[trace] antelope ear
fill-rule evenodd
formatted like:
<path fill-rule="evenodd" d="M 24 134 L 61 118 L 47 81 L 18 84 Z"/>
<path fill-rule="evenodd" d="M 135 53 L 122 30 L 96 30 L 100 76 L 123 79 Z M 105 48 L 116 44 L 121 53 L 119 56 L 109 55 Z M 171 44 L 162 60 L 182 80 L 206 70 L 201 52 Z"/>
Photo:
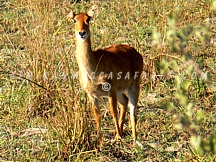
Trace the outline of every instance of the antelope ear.
<path fill-rule="evenodd" d="M 67 16 L 67 18 L 71 19 L 75 19 L 74 18 L 76 14 L 72 11 L 70 11 L 70 12 Z"/>
<path fill-rule="evenodd" d="M 97 5 L 93 5 L 92 8 L 91 6 L 87 12 L 88 16 L 93 17 L 95 13 L 98 8 L 98 6 Z"/>
<path fill-rule="evenodd" d="M 69 11 L 71 12 L 67 15 L 67 18 L 71 19 L 75 24 L 76 22 L 75 18 L 76 14 L 72 11 Z"/>

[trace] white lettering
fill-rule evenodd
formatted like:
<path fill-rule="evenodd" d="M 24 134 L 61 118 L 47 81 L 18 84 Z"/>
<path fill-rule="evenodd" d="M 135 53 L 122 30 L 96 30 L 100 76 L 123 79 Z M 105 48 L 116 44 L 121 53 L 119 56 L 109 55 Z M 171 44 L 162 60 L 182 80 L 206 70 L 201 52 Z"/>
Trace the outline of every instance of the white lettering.
<path fill-rule="evenodd" d="M 172 78 L 172 71 L 169 71 L 168 74 L 167 78 L 168 80 Z"/>
<path fill-rule="evenodd" d="M 74 72 L 73 74 L 72 72 L 72 78 L 73 80 L 78 79 L 78 72 Z"/>
<path fill-rule="evenodd" d="M 191 76 L 191 79 L 194 80 L 196 79 L 196 72 L 193 72 Z"/>
<path fill-rule="evenodd" d="M 110 73 L 107 78 L 108 79 L 113 79 L 113 72 L 110 72 Z"/>
<path fill-rule="evenodd" d="M 125 79 L 129 79 L 130 75 L 130 73 L 128 71 L 125 77 Z"/>
<path fill-rule="evenodd" d="M 153 81 L 154 83 L 156 79 L 156 73 L 154 71 L 152 74 L 152 77 L 151 77 Z"/>
<path fill-rule="evenodd" d="M 99 79 L 103 79 L 104 75 L 104 72 L 100 72 Z"/>
<path fill-rule="evenodd" d="M 95 79 L 95 72 L 92 72 L 90 76 L 91 79 Z"/>
<path fill-rule="evenodd" d="M 187 79 L 186 78 L 184 70 L 181 74 L 182 81 L 183 80 Z"/>
<path fill-rule="evenodd" d="M 208 73 L 207 75 L 208 72 L 204 72 L 206 73 L 202 72 L 201 74 L 201 78 L 199 79 L 204 80 L 206 81 L 208 76 Z"/>
<path fill-rule="evenodd" d="M 134 79 L 134 80 L 138 77 L 138 73 L 140 72 L 135 72 Z"/>
<path fill-rule="evenodd" d="M 117 78 L 117 80 L 121 79 L 122 72 L 119 72 Z"/>
<path fill-rule="evenodd" d="M 146 72 L 143 72 L 142 77 L 143 80 L 146 80 L 147 76 Z"/>

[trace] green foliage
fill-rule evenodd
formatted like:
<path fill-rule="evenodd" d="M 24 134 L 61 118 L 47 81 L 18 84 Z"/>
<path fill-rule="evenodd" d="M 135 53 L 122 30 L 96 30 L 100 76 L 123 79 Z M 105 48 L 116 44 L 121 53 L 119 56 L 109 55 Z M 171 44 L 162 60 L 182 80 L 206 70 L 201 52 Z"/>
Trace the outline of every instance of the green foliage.
<path fill-rule="evenodd" d="M 189 134 L 190 142 L 191 146 L 192 146 L 191 150 L 198 160 L 200 156 L 206 156 L 207 159 L 214 159 L 216 143 L 215 145 L 215 132 L 211 128 L 211 133 L 206 137 L 205 126 L 204 124 L 206 119 L 205 112 L 204 113 L 205 107 L 197 107 L 197 103 L 200 97 L 206 95 L 206 88 L 212 84 L 208 84 L 208 80 L 214 80 L 213 78 L 209 78 L 208 74 L 204 71 L 205 61 L 202 57 L 198 57 L 195 63 L 194 57 L 197 55 L 192 53 L 199 52 L 205 45 L 210 43 L 211 39 L 212 32 L 208 25 L 188 24 L 185 26 L 178 26 L 179 16 L 179 7 L 169 14 L 167 19 L 168 27 L 169 27 L 166 34 L 166 41 L 163 45 L 168 44 L 170 51 L 175 52 L 180 52 L 182 56 L 179 58 L 174 57 L 168 54 L 163 55 L 159 64 L 160 74 L 166 75 L 167 74 L 174 74 L 172 78 L 174 79 L 175 87 L 175 93 L 173 93 L 175 99 L 178 99 L 173 102 L 168 102 L 167 106 L 167 110 L 171 112 L 175 113 L 175 117 L 177 121 L 174 125 L 175 128 Z M 157 28 L 153 28 L 153 40 L 159 44 L 160 42 L 160 34 Z M 175 107 L 181 110 L 176 115 Z"/>
<path fill-rule="evenodd" d="M 172 52 L 180 51 L 183 55 L 181 61 L 193 63 L 187 65 L 187 68 L 182 68 L 187 76 L 181 76 L 180 73 L 176 73 L 175 79 L 175 83 L 176 91 L 175 96 L 178 102 L 177 107 L 182 109 L 182 113 L 179 113 L 178 122 L 174 126 L 179 130 L 185 131 L 190 134 L 190 142 L 193 147 L 192 149 L 195 149 L 196 153 L 193 150 L 193 152 L 197 157 L 207 155 L 211 159 L 213 159 L 216 152 L 215 151 L 216 144 L 215 141 L 215 132 L 211 132 L 211 135 L 207 137 L 204 130 L 203 125 L 205 118 L 204 112 L 202 108 L 194 109 L 195 103 L 192 102 L 197 102 L 196 96 L 204 94 L 206 90 L 206 80 L 203 80 L 203 72 L 200 72 L 199 68 L 203 69 L 204 61 L 202 57 L 198 58 L 197 64 L 194 64 L 191 56 L 188 57 L 187 53 L 193 52 L 189 50 L 186 53 L 185 50 L 190 44 L 192 37 L 198 36 L 200 42 L 203 44 L 209 43 L 210 41 L 211 32 L 207 26 L 198 27 L 190 24 L 185 27 L 177 27 L 180 29 L 176 29 L 177 19 L 177 14 L 172 11 L 168 17 L 168 23 L 171 28 L 172 29 L 167 31 L 167 42 Z M 168 70 L 173 69 L 173 71 L 178 72 L 179 67 L 178 64 L 181 65 L 182 63 L 178 63 L 175 61 L 171 62 L 167 61 L 163 58 L 160 63 L 160 72 L 163 74 L 167 72 Z M 196 48 L 198 46 L 191 46 Z M 170 109 L 169 105 L 168 110 Z M 189 49 L 193 50 L 193 48 Z M 196 51 L 198 49 L 194 49 Z M 198 69 L 196 66 L 198 65 Z"/>

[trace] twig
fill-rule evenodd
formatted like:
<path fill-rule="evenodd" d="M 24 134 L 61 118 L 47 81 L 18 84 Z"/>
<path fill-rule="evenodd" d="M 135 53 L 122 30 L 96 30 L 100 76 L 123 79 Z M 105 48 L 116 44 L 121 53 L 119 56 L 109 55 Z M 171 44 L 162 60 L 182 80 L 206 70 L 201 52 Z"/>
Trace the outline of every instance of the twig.
<path fill-rule="evenodd" d="M 39 84 L 29 79 L 18 74 L 13 73 L 9 72 L 0 71 L 0 73 L 9 75 L 13 75 L 25 80 L 30 81 L 28 82 L 32 83 L 45 90 L 48 91 L 46 88 Z"/>

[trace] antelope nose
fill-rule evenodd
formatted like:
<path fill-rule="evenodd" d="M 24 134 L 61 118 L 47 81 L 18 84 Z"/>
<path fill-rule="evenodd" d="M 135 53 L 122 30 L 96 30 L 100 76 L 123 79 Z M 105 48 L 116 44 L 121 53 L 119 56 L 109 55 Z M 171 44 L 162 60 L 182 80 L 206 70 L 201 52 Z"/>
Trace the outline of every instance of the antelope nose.
<path fill-rule="evenodd" d="M 86 31 L 80 31 L 79 34 L 81 37 L 81 38 L 85 38 L 85 37 L 87 33 Z"/>

